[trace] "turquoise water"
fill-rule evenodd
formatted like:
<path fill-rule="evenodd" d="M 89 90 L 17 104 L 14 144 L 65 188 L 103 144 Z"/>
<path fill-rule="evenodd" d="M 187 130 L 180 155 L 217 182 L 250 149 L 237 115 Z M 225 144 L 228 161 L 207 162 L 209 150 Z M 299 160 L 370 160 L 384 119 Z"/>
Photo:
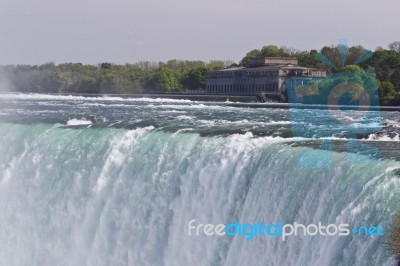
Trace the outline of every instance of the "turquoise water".
<path fill-rule="evenodd" d="M 279 238 L 256 236 L 251 242 L 240 236 L 188 236 L 188 222 L 194 218 L 200 223 L 226 224 L 238 221 L 242 223 L 270 222 L 301 223 L 349 224 L 351 228 L 363 225 L 379 225 L 388 230 L 393 213 L 399 211 L 400 195 L 400 163 L 396 152 L 399 145 L 397 139 L 388 137 L 366 143 L 375 145 L 386 155 L 381 158 L 341 151 L 348 139 L 331 137 L 338 143 L 338 151 L 314 148 L 323 137 L 316 136 L 297 139 L 290 135 L 291 123 L 289 114 L 285 110 L 241 109 L 203 103 L 155 100 L 89 99 L 76 97 L 24 96 L 4 96 L 2 100 L 0 131 L 0 244 L 0 265 L 395 265 L 386 244 L 387 236 L 293 236 L 284 241 Z M 305 167 L 301 160 L 330 161 L 329 167 L 320 168 Z M 387 114 L 383 119 L 394 122 L 397 114 Z"/>

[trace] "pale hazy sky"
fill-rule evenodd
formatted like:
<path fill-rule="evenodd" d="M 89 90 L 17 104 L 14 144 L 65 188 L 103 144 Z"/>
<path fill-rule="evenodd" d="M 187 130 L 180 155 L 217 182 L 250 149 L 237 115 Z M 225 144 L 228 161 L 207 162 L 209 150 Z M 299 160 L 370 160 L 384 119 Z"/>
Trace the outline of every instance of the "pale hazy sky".
<path fill-rule="evenodd" d="M 347 39 L 350 45 L 361 44 L 370 49 L 380 46 L 386 47 L 390 42 L 400 40 L 400 0 L 339 0 L 335 1 L 297 0 L 270 1 L 266 0 L 147 0 L 116 0 L 112 1 L 100 0 L 0 0 L 0 65 L 21 63 L 32 64 L 50 62 L 80 62 L 94 64 L 101 62 L 130 63 L 142 60 L 163 61 L 170 59 L 196 59 L 203 60 L 218 59 L 239 61 L 247 51 L 268 44 L 275 44 L 304 49 L 320 48 L 325 45 L 337 44 L 340 39 Z"/>

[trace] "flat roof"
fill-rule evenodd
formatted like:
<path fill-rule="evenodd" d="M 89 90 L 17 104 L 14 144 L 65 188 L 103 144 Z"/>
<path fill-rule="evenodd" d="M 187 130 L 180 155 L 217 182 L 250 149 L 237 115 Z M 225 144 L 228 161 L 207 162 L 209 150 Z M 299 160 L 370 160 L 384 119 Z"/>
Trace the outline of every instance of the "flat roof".
<path fill-rule="evenodd" d="M 300 69 L 307 70 L 305 69 L 318 70 L 324 71 L 326 70 L 313 68 L 304 67 L 296 65 L 288 65 L 284 64 L 286 65 L 270 65 L 254 67 L 235 67 L 212 71 L 210 72 L 220 72 L 225 71 L 223 72 L 230 71 L 249 70 L 262 70 L 281 69 Z"/>
<path fill-rule="evenodd" d="M 215 71 L 235 71 L 245 69 L 245 67 L 234 67 L 225 69 L 217 70 Z"/>

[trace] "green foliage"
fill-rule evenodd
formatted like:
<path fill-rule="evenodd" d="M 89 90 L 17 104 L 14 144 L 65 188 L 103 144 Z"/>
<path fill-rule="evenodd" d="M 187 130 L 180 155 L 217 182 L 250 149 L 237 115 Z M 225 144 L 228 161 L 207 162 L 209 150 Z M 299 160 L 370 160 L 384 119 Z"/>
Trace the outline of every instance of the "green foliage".
<path fill-rule="evenodd" d="M 261 50 L 256 49 L 252 50 L 246 54 L 244 58 L 241 60 L 240 64 L 244 66 L 249 66 L 249 63 L 251 58 L 264 57 L 286 57 L 291 56 L 291 54 L 296 50 L 283 47 L 279 47 L 275 45 L 269 45 L 261 47 Z"/>
<path fill-rule="evenodd" d="M 245 57 L 241 60 L 240 64 L 244 66 L 248 66 L 250 62 L 250 59 L 253 58 L 261 57 L 262 55 L 261 56 L 261 51 L 257 49 L 253 49 L 255 50 L 251 50 L 250 52 L 246 53 Z"/>
<path fill-rule="evenodd" d="M 182 84 L 184 89 L 193 90 L 205 90 L 206 84 L 206 82 L 205 77 L 207 72 L 211 70 L 212 69 L 204 67 L 200 67 L 198 68 L 192 69 L 187 72 L 183 77 L 182 80 Z"/>
<path fill-rule="evenodd" d="M 103 63 L 100 65 L 101 69 L 111 69 L 112 68 L 112 64 L 108 63 Z"/>
<path fill-rule="evenodd" d="M 330 97 L 340 99 L 340 105 L 355 105 L 360 104 L 366 101 L 371 105 L 375 105 L 379 104 L 378 100 L 378 96 L 376 93 L 377 84 L 374 73 L 370 71 L 364 71 L 354 67 L 349 67 L 347 72 L 342 72 L 334 74 L 314 84 L 319 92 L 314 95 L 304 97 L 304 103 L 313 104 L 321 104 L 326 105 L 331 103 L 327 102 Z M 356 71 L 349 71 L 352 69 L 356 69 Z M 369 98 L 365 98 L 367 94 Z"/>
<path fill-rule="evenodd" d="M 362 46 L 358 45 L 358 46 L 349 47 L 347 50 L 346 62 L 344 63 L 347 65 L 356 64 L 357 60 L 360 59 L 367 50 Z"/>
<path fill-rule="evenodd" d="M 274 45 L 269 45 L 263 47 L 260 52 L 262 57 L 285 57 L 290 55 L 286 53 L 283 48 L 279 48 L 278 46 Z"/>
<path fill-rule="evenodd" d="M 299 65 L 312 68 L 321 68 L 322 66 L 322 64 L 320 60 L 318 60 L 317 55 L 318 54 L 317 50 L 311 50 L 310 52 L 306 51 L 302 51 L 296 52 L 293 53 L 293 56 L 297 58 L 299 62 Z"/>
<path fill-rule="evenodd" d="M 392 83 L 388 82 L 381 82 L 378 88 L 380 100 L 384 105 L 390 105 L 396 98 L 396 92 Z"/>
<path fill-rule="evenodd" d="M 171 68 L 165 67 L 161 67 L 156 73 L 154 77 L 154 83 L 157 89 L 161 91 L 165 90 L 166 91 L 170 92 L 174 91 L 178 91 L 180 88 L 180 84 L 178 80 L 178 77 L 179 73 L 175 71 L 174 72 Z"/>
<path fill-rule="evenodd" d="M 221 61 L 215 60 L 208 63 L 197 61 L 170 60 L 165 63 L 159 63 L 144 61 L 134 64 L 118 65 L 105 62 L 96 66 L 77 63 L 68 63 L 57 65 L 53 63 L 48 63 L 38 66 L 34 66 L 22 65 L 1 67 L 2 72 L 6 75 L 12 86 L 16 91 L 27 92 L 54 93 L 130 93 L 153 92 L 175 92 L 182 89 L 197 90 L 204 90 L 205 86 L 205 76 L 208 71 L 213 70 L 220 69 L 232 64 L 232 61 Z"/>
<path fill-rule="evenodd" d="M 384 87 L 380 88 L 380 96 L 382 104 L 392 104 L 399 105 L 400 103 L 399 95 L 400 89 L 400 54 L 393 50 L 378 50 L 373 53 L 372 57 L 362 64 L 361 66 L 365 68 L 371 68 L 375 70 L 378 80 L 382 82 L 381 86 L 385 83 Z M 385 90 L 390 94 L 385 95 Z M 393 87 L 393 90 L 390 88 Z"/>
<path fill-rule="evenodd" d="M 342 70 L 342 72 L 350 72 L 363 71 L 363 70 L 360 66 L 354 65 L 349 65 L 345 66 Z"/>

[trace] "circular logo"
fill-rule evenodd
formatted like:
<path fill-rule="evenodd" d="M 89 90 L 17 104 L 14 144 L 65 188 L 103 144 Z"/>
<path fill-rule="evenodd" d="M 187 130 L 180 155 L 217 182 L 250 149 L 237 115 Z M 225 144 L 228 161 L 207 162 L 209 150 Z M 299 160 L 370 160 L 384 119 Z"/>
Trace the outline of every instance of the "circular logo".
<path fill-rule="evenodd" d="M 362 110 L 366 110 L 371 105 L 369 93 L 367 91 L 361 84 L 352 82 L 344 82 L 335 86 L 330 92 L 328 99 L 328 109 L 331 115 L 340 122 L 347 124 L 358 122 L 365 116 L 365 112 L 358 112 Z M 346 95 L 352 97 L 350 104 L 354 101 L 354 107 L 358 101 L 357 109 L 350 112 L 346 112 L 340 109 L 340 98 Z"/>

